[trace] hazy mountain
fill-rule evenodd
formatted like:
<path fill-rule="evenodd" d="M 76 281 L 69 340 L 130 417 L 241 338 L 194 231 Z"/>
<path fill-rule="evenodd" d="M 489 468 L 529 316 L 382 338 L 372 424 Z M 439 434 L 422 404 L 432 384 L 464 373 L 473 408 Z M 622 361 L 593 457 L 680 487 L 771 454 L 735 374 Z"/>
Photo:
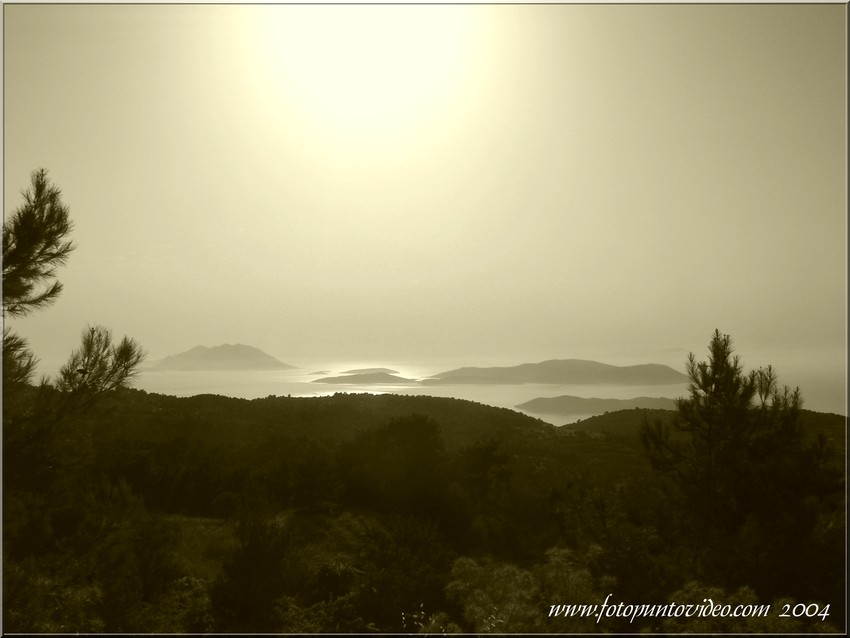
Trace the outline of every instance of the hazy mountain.
<path fill-rule="evenodd" d="M 686 382 L 688 377 L 668 366 L 659 364 L 646 364 L 627 366 L 617 366 L 586 360 L 569 359 L 565 360 L 551 360 L 508 367 L 465 367 L 441 373 L 422 382 L 430 384 L 494 384 L 505 385 L 529 383 L 550 384 L 606 384 L 629 385 L 669 385 Z"/>
<path fill-rule="evenodd" d="M 546 398 L 537 398 L 518 405 L 516 407 L 532 413 L 545 414 L 572 415 L 601 414 L 605 412 L 636 408 L 649 409 L 672 410 L 676 408 L 674 399 L 664 398 L 638 397 L 630 399 L 618 399 L 584 398 L 568 395 L 563 395 L 558 397 Z"/>
<path fill-rule="evenodd" d="M 315 383 L 340 384 L 363 385 L 378 385 L 407 384 L 416 383 L 415 380 L 405 378 L 386 372 L 378 371 L 376 372 L 370 372 L 347 374 L 341 376 L 320 378 L 313 381 Z"/>
<path fill-rule="evenodd" d="M 290 369 L 295 367 L 280 361 L 256 348 L 240 344 L 225 344 L 213 347 L 197 346 L 188 351 L 168 357 L 153 366 L 151 370 L 183 370 L 187 371 L 240 370 L 259 370 Z"/>

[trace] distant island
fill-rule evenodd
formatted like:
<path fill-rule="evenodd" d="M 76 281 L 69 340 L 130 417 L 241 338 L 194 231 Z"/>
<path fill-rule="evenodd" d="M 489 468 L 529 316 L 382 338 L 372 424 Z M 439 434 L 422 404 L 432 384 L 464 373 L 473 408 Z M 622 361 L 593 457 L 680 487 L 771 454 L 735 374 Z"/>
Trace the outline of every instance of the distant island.
<path fill-rule="evenodd" d="M 228 370 L 278 370 L 291 369 L 295 367 L 282 362 L 254 347 L 240 344 L 226 344 L 212 347 L 197 346 L 185 352 L 167 357 L 149 369 L 160 371 L 205 371 Z"/>
<path fill-rule="evenodd" d="M 372 368 L 349 370 L 340 375 L 314 379 L 314 383 L 349 385 L 464 385 L 481 384 L 504 385 L 538 384 L 577 385 L 602 384 L 636 386 L 684 384 L 688 379 L 685 375 L 667 366 L 659 364 L 646 364 L 627 366 L 615 366 L 592 361 L 569 359 L 524 364 L 511 367 L 463 367 L 420 380 L 401 377 L 396 371 L 388 368 Z M 665 409 L 671 409 L 673 404 L 665 404 Z M 621 409 L 637 406 L 627 405 L 615 409 Z M 548 413 L 559 413 L 548 410 L 542 411 Z"/>
<path fill-rule="evenodd" d="M 344 375 L 360 374 L 381 373 L 394 374 L 398 374 L 398 371 L 392 369 L 386 368 L 369 368 L 348 370 L 340 373 Z"/>
<path fill-rule="evenodd" d="M 601 414 L 608 412 L 631 409 L 676 410 L 676 405 L 674 399 L 664 398 L 640 397 L 629 399 L 618 399 L 584 398 L 566 395 L 556 397 L 546 398 L 537 398 L 518 405 L 516 407 L 527 412 L 538 414 L 571 415 Z"/>
<path fill-rule="evenodd" d="M 346 373 L 341 376 L 320 378 L 313 381 L 315 383 L 361 385 L 406 385 L 418 382 L 415 380 L 402 377 L 382 371 L 374 371 L 376 372 Z"/>
<path fill-rule="evenodd" d="M 441 373 L 424 380 L 424 384 L 484 384 L 507 385 L 532 383 L 543 384 L 580 385 L 593 384 L 638 385 L 671 385 L 687 382 L 687 376 L 666 365 L 656 364 L 645 364 L 626 366 L 616 366 L 593 361 L 574 359 L 564 359 L 525 364 L 509 367 L 465 367 Z"/>

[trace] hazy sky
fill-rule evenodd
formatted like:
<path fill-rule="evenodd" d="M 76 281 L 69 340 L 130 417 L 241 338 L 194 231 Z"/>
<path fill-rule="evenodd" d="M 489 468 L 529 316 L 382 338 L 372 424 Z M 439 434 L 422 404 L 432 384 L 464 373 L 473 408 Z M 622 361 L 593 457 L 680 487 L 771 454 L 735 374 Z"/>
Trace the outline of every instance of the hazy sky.
<path fill-rule="evenodd" d="M 659 361 L 679 366 L 691 349 L 702 356 L 714 328 L 730 334 L 747 364 L 805 360 L 842 370 L 846 355 L 846 5 L 271 6 L 5 5 L 4 10 L 4 213 L 15 210 L 35 168 L 46 167 L 70 207 L 77 249 L 59 275 L 66 289 L 54 307 L 13 323 L 45 363 L 65 360 L 88 322 L 137 338 L 153 360 L 200 345 L 245 342 L 292 364 L 318 359 L 463 360 L 470 364 L 578 357 L 613 362 Z"/>

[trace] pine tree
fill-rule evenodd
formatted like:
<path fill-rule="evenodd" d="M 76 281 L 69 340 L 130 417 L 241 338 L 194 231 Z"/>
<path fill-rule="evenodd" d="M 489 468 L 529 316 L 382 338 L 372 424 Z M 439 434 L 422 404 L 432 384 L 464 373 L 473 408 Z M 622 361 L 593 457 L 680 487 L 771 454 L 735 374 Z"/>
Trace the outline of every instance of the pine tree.
<path fill-rule="evenodd" d="M 73 227 L 68 214 L 68 208 L 61 202 L 61 191 L 50 183 L 44 168 L 32 172 L 32 188 L 22 194 L 26 202 L 17 209 L 3 227 L 3 313 L 13 317 L 23 316 L 54 302 L 62 290 L 62 284 L 55 279 L 57 267 L 66 263 L 68 257 L 75 247 L 66 237 Z"/>
<path fill-rule="evenodd" d="M 735 588 L 750 584 L 761 594 L 773 596 L 803 592 L 805 583 L 819 582 L 820 574 L 807 574 L 809 558 L 817 552 L 818 522 L 829 509 L 827 503 L 841 487 L 840 477 L 836 476 L 823 441 L 806 436 L 801 420 L 802 401 L 799 389 L 779 388 L 776 373 L 772 366 L 745 373 L 739 357 L 733 353 L 732 338 L 715 330 L 709 345 L 709 361 L 699 363 L 691 352 L 686 363 L 689 397 L 676 400 L 678 413 L 669 427 L 659 422 L 645 423 L 641 430 L 641 442 L 655 470 L 666 479 L 671 490 L 671 515 L 679 517 L 677 543 L 687 548 L 692 559 L 692 575 L 716 586 Z"/>

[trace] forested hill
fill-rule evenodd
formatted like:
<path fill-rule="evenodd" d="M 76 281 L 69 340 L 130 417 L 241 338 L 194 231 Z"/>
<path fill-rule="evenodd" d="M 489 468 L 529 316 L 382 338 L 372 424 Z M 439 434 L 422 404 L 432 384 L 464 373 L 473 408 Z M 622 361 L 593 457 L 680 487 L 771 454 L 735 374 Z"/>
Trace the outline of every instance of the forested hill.
<path fill-rule="evenodd" d="M 658 421 L 670 425 L 676 414 L 675 410 L 636 408 L 612 411 L 559 427 L 515 411 L 461 399 L 398 394 L 342 393 L 321 397 L 270 397 L 252 400 L 205 394 L 189 397 L 177 397 L 136 390 L 123 390 L 107 401 L 103 415 L 97 419 L 101 427 L 108 428 L 105 437 L 150 439 L 196 438 L 210 444 L 222 445 L 237 444 L 241 447 L 263 446 L 270 440 L 285 438 L 333 442 L 349 440 L 356 435 L 385 425 L 393 420 L 419 415 L 439 424 L 441 438 L 448 449 L 455 450 L 486 440 L 498 441 L 504 445 L 536 446 L 577 433 L 637 437 L 643 423 Z M 801 425 L 811 438 L 823 434 L 843 454 L 847 418 L 840 415 L 801 410 Z"/>
<path fill-rule="evenodd" d="M 824 456 L 823 472 L 797 468 L 766 474 L 780 483 L 749 500 L 760 503 L 775 493 L 778 511 L 785 512 L 792 496 L 812 511 L 804 516 L 794 509 L 793 528 L 770 560 L 749 557 L 777 538 L 773 517 L 763 529 L 750 526 L 732 540 L 747 544 L 704 584 L 693 563 L 704 547 L 689 529 L 689 510 L 653 468 L 637 434 L 644 421 L 669 420 L 674 412 L 630 409 L 559 428 L 507 409 L 457 399 L 399 395 L 343 394 L 314 398 L 271 397 L 249 400 L 207 395 L 183 398 L 123 389 L 106 398 L 89 412 L 34 430 L 26 420 L 12 424 L 3 443 L 16 451 L 4 458 L 4 509 L 12 514 L 4 518 L 4 620 L 6 628 L 37 633 L 417 633 L 563 633 L 707 630 L 732 633 L 830 631 L 843 618 L 843 499 L 839 491 L 844 456 Z M 789 598 L 832 607 L 828 617 L 759 619 L 750 624 L 675 624 L 673 620 L 604 618 L 600 624 L 583 618 L 548 616 L 550 604 L 600 602 L 610 593 L 619 601 L 757 601 L 769 602 Z M 803 421 L 828 430 L 843 444 L 841 417 L 805 413 Z M 789 547 L 804 552 L 789 569 Z M 726 468 L 737 477 L 753 463 Z"/>
<path fill-rule="evenodd" d="M 109 402 L 111 418 L 124 424 L 120 428 L 127 432 L 158 432 L 185 436 L 201 428 L 211 438 L 261 437 L 267 435 L 310 438 L 320 440 L 339 440 L 351 438 L 355 433 L 383 425 L 393 419 L 418 414 L 432 419 L 440 424 L 442 438 L 450 449 L 473 443 L 481 439 L 535 439 L 558 435 L 558 428 L 545 422 L 511 410 L 460 399 L 423 396 L 336 393 L 332 396 L 303 398 L 270 396 L 266 398 L 249 400 L 208 394 L 189 397 L 178 397 L 149 393 L 139 390 L 124 390 Z"/>
<path fill-rule="evenodd" d="M 673 410 L 635 408 L 609 412 L 602 415 L 594 416 L 563 427 L 568 430 L 615 435 L 637 436 L 644 422 L 657 420 L 667 424 L 672 422 L 677 413 Z M 803 431 L 812 439 L 821 434 L 843 454 L 847 424 L 847 418 L 838 414 L 801 410 L 800 421 Z"/>

